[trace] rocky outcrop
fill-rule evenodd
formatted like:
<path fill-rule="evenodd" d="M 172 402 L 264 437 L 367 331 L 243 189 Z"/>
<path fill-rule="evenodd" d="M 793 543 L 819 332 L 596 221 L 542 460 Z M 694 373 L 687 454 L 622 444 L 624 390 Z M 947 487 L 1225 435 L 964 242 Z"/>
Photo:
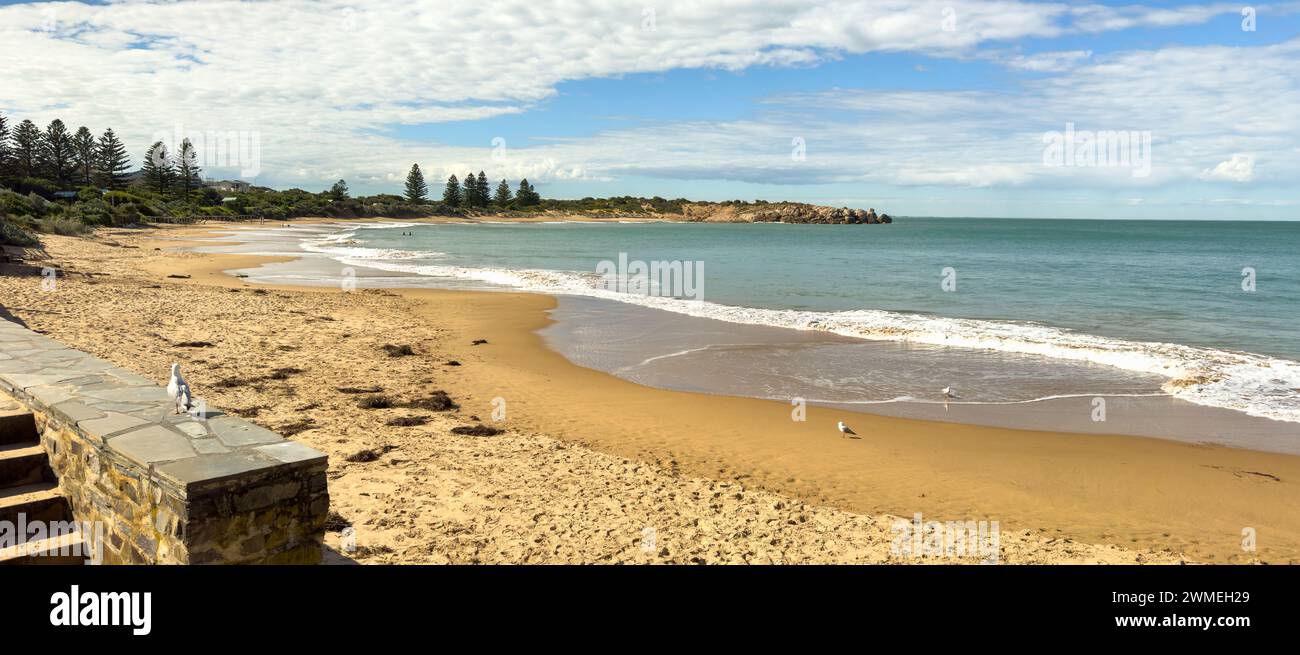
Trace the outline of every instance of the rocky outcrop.
<path fill-rule="evenodd" d="M 877 214 L 874 209 L 863 210 L 844 207 L 839 208 L 801 203 L 760 203 L 748 204 L 706 203 L 692 203 L 681 206 L 686 220 L 692 222 L 766 222 L 828 224 L 889 224 L 893 219 L 887 214 Z"/>

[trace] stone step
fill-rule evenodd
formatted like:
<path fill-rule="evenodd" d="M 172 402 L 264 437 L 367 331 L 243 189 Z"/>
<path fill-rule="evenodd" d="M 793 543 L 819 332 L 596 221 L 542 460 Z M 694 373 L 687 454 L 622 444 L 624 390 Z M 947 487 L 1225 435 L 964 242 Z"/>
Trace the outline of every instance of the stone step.
<path fill-rule="evenodd" d="M 0 522 L 8 521 L 15 525 L 19 523 L 19 515 L 24 515 L 26 522 L 40 521 L 48 522 L 72 520 L 68 503 L 55 483 L 44 482 L 0 490 Z"/>
<path fill-rule="evenodd" d="M 84 565 L 88 555 L 83 547 L 84 542 L 81 533 L 72 533 L 30 542 L 0 549 L 0 565 L 38 565 L 42 564 L 63 565 Z"/>
<path fill-rule="evenodd" d="M 43 482 L 50 482 L 56 480 L 49 466 L 46 452 L 39 443 L 21 443 L 0 446 L 0 489 L 23 486 Z"/>
<path fill-rule="evenodd" d="M 0 445 L 38 441 L 38 437 L 34 417 L 30 412 L 17 408 L 8 408 L 0 407 Z"/>

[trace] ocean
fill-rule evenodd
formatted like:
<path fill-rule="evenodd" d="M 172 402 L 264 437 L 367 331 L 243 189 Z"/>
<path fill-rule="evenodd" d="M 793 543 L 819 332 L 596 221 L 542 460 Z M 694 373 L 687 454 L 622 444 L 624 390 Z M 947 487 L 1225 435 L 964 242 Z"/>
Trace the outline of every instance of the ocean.
<path fill-rule="evenodd" d="M 958 404 L 1016 405 L 1060 398 L 1164 397 L 1274 421 L 1300 422 L 1300 223 L 947 218 L 900 218 L 890 225 L 696 224 L 645 222 L 558 223 L 380 224 L 281 228 L 265 239 L 243 237 L 242 252 L 293 253 L 372 271 L 367 284 L 517 289 L 557 294 L 563 299 L 547 341 L 576 362 L 646 384 L 699 391 L 837 404 L 944 403 L 940 388 L 955 386 Z M 625 270 L 628 262 L 672 262 L 662 270 L 695 273 L 690 285 L 632 283 L 632 294 L 610 286 L 610 269 Z M 304 268 L 267 266 L 250 272 L 259 281 L 313 283 Z M 633 264 L 632 279 L 646 281 Z"/>

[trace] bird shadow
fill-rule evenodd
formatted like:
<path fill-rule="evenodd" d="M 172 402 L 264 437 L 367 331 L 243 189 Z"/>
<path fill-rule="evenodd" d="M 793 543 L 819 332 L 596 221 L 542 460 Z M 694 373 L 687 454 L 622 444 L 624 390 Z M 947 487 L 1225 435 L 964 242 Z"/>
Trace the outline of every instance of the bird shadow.
<path fill-rule="evenodd" d="M 13 314 L 6 308 L 2 305 L 0 305 L 0 320 L 6 320 L 17 324 L 25 328 L 29 327 L 22 319 Z"/>
<path fill-rule="evenodd" d="M 340 551 L 328 545 L 322 545 L 322 552 L 323 558 L 321 563 L 325 565 L 330 565 L 359 566 L 361 563 Z"/>

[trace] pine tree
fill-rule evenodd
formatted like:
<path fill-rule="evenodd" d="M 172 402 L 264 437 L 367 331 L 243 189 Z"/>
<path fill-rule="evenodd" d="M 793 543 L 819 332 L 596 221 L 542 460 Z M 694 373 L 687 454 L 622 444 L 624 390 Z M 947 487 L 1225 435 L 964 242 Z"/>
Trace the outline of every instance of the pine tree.
<path fill-rule="evenodd" d="M 198 163 L 197 154 L 190 140 L 186 137 L 181 143 L 175 166 L 175 183 L 182 199 L 188 199 L 191 191 L 201 188 L 201 181 L 200 177 L 202 170 Z"/>
<path fill-rule="evenodd" d="M 11 155 L 11 151 L 9 139 L 10 135 L 8 120 L 3 114 L 0 114 L 0 180 L 5 179 L 8 174 Z"/>
<path fill-rule="evenodd" d="M 153 144 L 147 152 L 141 170 L 142 176 L 146 185 L 160 194 L 166 194 L 171 187 L 175 176 L 173 165 L 165 145 L 160 141 Z"/>
<path fill-rule="evenodd" d="M 42 160 L 45 175 L 61 184 L 68 184 L 74 176 L 75 166 L 73 151 L 72 137 L 65 125 L 60 119 L 55 119 L 47 126 L 42 143 Z"/>
<path fill-rule="evenodd" d="M 508 183 L 505 179 L 502 179 L 496 189 L 494 201 L 497 206 L 503 208 L 507 207 L 513 199 L 512 193 Z"/>
<path fill-rule="evenodd" d="M 73 149 L 77 183 L 83 186 L 89 186 L 93 184 L 93 178 L 96 166 L 97 152 L 96 139 L 87 127 L 81 126 L 72 138 Z"/>
<path fill-rule="evenodd" d="M 418 164 L 413 164 L 407 177 L 405 187 L 405 196 L 407 201 L 412 203 L 419 204 L 424 202 L 427 197 L 427 185 Z"/>
<path fill-rule="evenodd" d="M 485 173 L 481 171 L 477 175 L 476 186 L 480 206 L 487 207 L 491 201 L 491 191 Z"/>
<path fill-rule="evenodd" d="M 480 206 L 479 201 L 479 195 L 477 185 L 477 179 L 472 172 L 465 176 L 463 184 L 463 198 L 465 207 L 471 209 Z"/>
<path fill-rule="evenodd" d="M 442 204 L 451 207 L 457 207 L 461 206 L 463 198 L 461 186 L 456 176 L 453 174 L 448 178 L 443 195 Z"/>
<path fill-rule="evenodd" d="M 516 203 L 522 206 L 530 206 L 540 204 L 540 195 L 534 189 L 526 178 L 521 180 L 516 195 Z"/>
<path fill-rule="evenodd" d="M 349 195 L 348 187 L 345 180 L 341 179 L 334 183 L 329 191 L 329 194 L 332 200 L 339 201 L 348 199 Z"/>
<path fill-rule="evenodd" d="M 113 190 L 124 189 L 127 184 L 127 172 L 130 166 L 129 159 L 124 145 L 116 136 L 113 130 L 109 127 L 99 139 L 97 150 L 97 159 L 95 175 L 95 182 L 103 187 Z"/>
<path fill-rule="evenodd" d="M 13 136 L 15 166 L 17 174 L 22 177 L 36 177 L 42 160 L 43 136 L 40 130 L 30 119 L 21 122 L 14 131 Z"/>

